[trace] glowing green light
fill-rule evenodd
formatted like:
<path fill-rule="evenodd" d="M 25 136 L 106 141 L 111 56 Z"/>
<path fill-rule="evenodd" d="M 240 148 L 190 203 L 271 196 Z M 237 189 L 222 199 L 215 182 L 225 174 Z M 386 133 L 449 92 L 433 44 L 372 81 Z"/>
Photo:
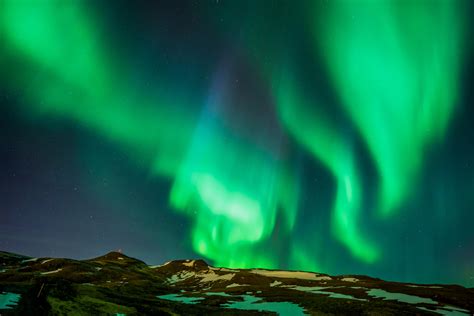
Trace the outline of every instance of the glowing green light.
<path fill-rule="evenodd" d="M 130 89 L 127 74 L 113 62 L 113 53 L 104 46 L 98 38 L 99 31 L 92 23 L 94 18 L 88 15 L 81 2 L 33 1 L 23 1 L 7 0 L 2 2 L 2 9 L 0 15 L 4 28 L 1 30 L 9 44 L 9 48 L 21 62 L 30 65 L 19 69 L 15 73 L 25 87 L 26 104 L 33 114 L 57 116 L 78 121 L 85 127 L 93 130 L 124 147 L 138 163 L 143 164 L 159 175 L 173 176 L 178 168 L 192 133 L 194 119 L 186 109 L 186 102 L 162 87 L 155 89 L 154 94 L 144 93 L 140 94 Z M 180 126 L 179 131 L 174 128 Z"/>
<path fill-rule="evenodd" d="M 363 261 L 370 263 L 374 262 L 379 256 L 378 251 L 370 240 L 363 237 L 358 225 L 360 220 L 360 208 L 362 189 L 353 162 L 353 154 L 344 134 L 333 125 L 323 112 L 319 110 L 316 101 L 311 101 L 298 90 L 292 79 L 290 71 L 281 76 L 277 100 L 282 120 L 292 135 L 332 172 L 337 184 L 337 194 L 332 219 L 333 235 L 346 246 L 354 256 Z"/>
<path fill-rule="evenodd" d="M 427 146 L 442 137 L 453 113 L 457 93 L 461 55 L 461 45 L 463 20 L 462 1 L 433 1 L 429 2 L 411 1 L 365 1 L 361 2 L 331 1 L 328 5 L 328 10 L 319 15 L 315 25 L 318 47 L 327 61 L 328 67 L 344 107 L 356 124 L 365 140 L 380 172 L 381 183 L 380 212 L 384 215 L 390 214 L 403 202 L 416 182 L 418 172 Z"/>
<path fill-rule="evenodd" d="M 167 177 L 173 181 L 169 201 L 173 208 L 191 218 L 191 245 L 197 253 L 213 260 L 218 266 L 278 268 L 282 254 L 263 250 L 275 232 L 278 219 L 281 230 L 290 233 L 294 232 L 300 194 L 296 168 L 285 160 L 284 150 L 265 147 L 275 139 L 265 139 L 256 129 L 248 136 L 245 125 L 234 122 L 232 115 L 221 117 L 206 107 L 206 102 L 197 97 L 193 86 L 180 82 L 173 86 L 165 75 L 157 75 L 152 89 L 132 88 L 127 66 L 109 45 L 94 22 L 98 22 L 82 2 L 3 0 L 0 4 L 0 36 L 5 46 L 5 55 L 23 66 L 11 72 L 11 85 L 22 87 L 25 113 L 41 117 L 54 116 L 73 121 L 115 143 L 135 161 L 157 175 Z M 380 183 L 376 211 L 382 215 L 393 214 L 407 199 L 415 184 L 427 150 L 431 144 L 442 139 L 455 109 L 460 69 L 464 22 L 462 1 L 345 1 L 333 0 L 324 5 L 308 2 L 313 8 L 302 14 L 311 26 L 307 40 L 317 51 L 317 59 L 308 58 L 310 63 L 322 59 L 338 100 L 327 105 L 317 98 L 318 93 L 301 88 L 303 73 L 285 65 L 287 61 L 276 58 L 269 51 L 288 50 L 266 23 L 242 22 L 242 40 L 255 58 L 255 73 L 262 72 L 265 81 L 254 89 L 271 90 L 268 105 L 274 102 L 284 130 L 327 169 L 334 179 L 335 192 L 330 225 L 333 236 L 359 261 L 374 264 L 381 256 L 382 246 L 371 240 L 362 220 L 375 210 L 363 208 L 368 205 L 363 184 L 364 176 L 352 145 L 353 137 L 361 137 L 379 173 Z M 289 242 L 288 261 L 292 269 L 318 270 L 318 258 L 311 254 L 311 240 Z M 239 99 L 248 92 L 236 90 L 238 97 L 232 98 L 230 93 L 216 103 L 219 108 L 241 107 L 246 101 Z M 342 128 L 330 114 L 339 111 L 347 116 L 348 126 Z M 210 94 L 226 94 L 227 84 L 220 82 L 216 91 L 211 83 Z M 276 38 L 270 44 L 259 39 L 266 33 Z M 325 110 L 332 105 L 335 112 Z M 262 11 L 265 4 L 256 4 Z M 289 49 L 288 59 L 294 58 Z M 189 91 L 189 99 L 182 95 Z"/>
<path fill-rule="evenodd" d="M 281 211 L 285 219 L 285 225 L 290 229 L 296 215 L 295 197 L 298 186 L 292 186 L 286 174 L 284 166 L 267 151 L 250 142 L 231 135 L 221 122 L 222 119 L 214 116 L 210 113 L 205 113 L 194 135 L 194 139 L 189 148 L 188 153 L 175 180 L 170 196 L 171 205 L 196 218 L 192 234 L 194 250 L 199 253 L 214 260 L 218 265 L 236 267 L 278 267 L 276 254 L 256 251 L 258 247 L 263 245 L 273 231 L 278 211 Z"/>

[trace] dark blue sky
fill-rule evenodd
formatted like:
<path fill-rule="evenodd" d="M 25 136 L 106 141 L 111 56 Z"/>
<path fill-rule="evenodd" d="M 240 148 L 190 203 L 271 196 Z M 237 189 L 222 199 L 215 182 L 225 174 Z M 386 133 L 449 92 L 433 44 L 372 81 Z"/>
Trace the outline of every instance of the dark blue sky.
<path fill-rule="evenodd" d="M 441 138 L 422 147 L 415 175 L 407 173 L 409 188 L 389 218 L 378 217 L 383 179 L 376 150 L 371 147 L 370 136 L 358 125 L 357 116 L 344 105 L 345 86 L 331 72 L 337 56 L 344 56 L 345 45 L 340 55 L 314 48 L 320 39 L 309 29 L 313 18 L 341 14 L 348 2 L 339 1 L 340 7 L 328 8 L 324 1 L 302 1 L 296 5 L 286 1 L 131 1 L 97 2 L 80 1 L 70 7 L 52 1 L 29 15 L 29 3 L 5 1 L 5 22 L 0 30 L 0 127 L 0 249 L 32 256 L 90 258 L 117 249 L 152 264 L 180 258 L 201 257 L 214 264 L 316 270 L 333 274 L 365 274 L 392 280 L 429 283 L 455 283 L 474 287 L 474 95 L 472 91 L 474 60 L 472 53 L 472 5 L 461 0 L 450 8 L 466 21 L 461 27 L 462 54 L 452 53 L 459 61 L 459 69 L 443 68 L 446 73 L 456 72 L 455 97 Z M 349 153 L 360 181 L 349 182 L 354 197 L 360 187 L 360 207 L 348 213 L 350 225 L 342 226 L 335 205 L 341 190 L 335 161 L 343 161 Z M 444 28 L 436 15 L 438 1 L 412 9 L 400 2 L 396 10 L 385 12 L 383 7 L 373 9 L 411 24 L 426 11 L 435 10 L 420 25 L 433 18 L 433 33 L 443 40 Z M 397 115 L 409 117 L 404 103 L 382 118 L 380 133 L 384 134 Z M 357 255 L 367 239 L 376 246 L 378 256 L 373 261 L 368 254 Z M 378 45 L 384 33 L 368 34 L 365 46 Z M 402 130 L 384 145 L 395 148 L 406 132 Z M 389 49 L 376 51 L 390 63 L 396 56 Z M 433 127 L 446 112 L 438 109 L 435 97 Z M 401 85 L 396 80 L 412 81 L 402 76 L 392 80 L 389 93 Z M 413 88 L 420 100 L 428 99 L 426 90 Z M 423 47 L 429 54 L 431 37 L 426 35 Z M 422 113 L 422 106 L 416 103 L 410 107 L 413 113 Z M 384 87 L 374 87 L 374 95 L 385 95 Z M 420 121 L 407 122 L 408 130 L 415 130 Z M 420 75 L 420 88 L 431 77 Z M 394 26 L 394 31 L 404 35 L 405 28 Z M 424 64 L 414 70 L 430 72 Z M 413 134 L 413 153 L 419 147 Z M 406 64 L 420 66 L 409 58 Z M 395 160 L 409 160 L 401 154 Z M 344 150 L 329 153 L 339 146 Z M 403 169 L 393 171 L 402 175 Z"/>

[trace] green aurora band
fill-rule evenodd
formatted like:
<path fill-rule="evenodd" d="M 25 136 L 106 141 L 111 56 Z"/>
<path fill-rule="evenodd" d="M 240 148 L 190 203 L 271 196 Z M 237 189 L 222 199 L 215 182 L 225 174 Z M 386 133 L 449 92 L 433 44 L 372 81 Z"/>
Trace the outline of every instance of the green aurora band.
<path fill-rule="evenodd" d="M 11 82 L 23 87 L 26 96 L 30 98 L 27 102 L 34 114 L 43 115 L 49 114 L 74 120 L 125 147 L 136 161 L 144 161 L 148 165 L 153 164 L 153 170 L 160 175 L 173 176 L 179 166 L 179 157 L 183 154 L 193 130 L 194 120 L 192 114 L 168 105 L 181 105 L 189 101 L 170 94 L 173 89 L 164 82 L 150 96 L 129 88 L 126 74 L 117 72 L 119 68 L 113 60 L 119 58 L 100 44 L 103 40 L 98 34 L 100 28 L 92 22 L 95 18 L 86 14 L 81 2 L 27 1 L 2 1 L 3 9 L 1 13 L 2 28 L 6 39 L 10 44 L 8 53 L 29 66 L 12 75 Z M 176 126 L 181 126 L 179 132 L 172 129 Z"/>
<path fill-rule="evenodd" d="M 193 219 L 192 246 L 196 252 L 212 260 L 217 266 L 278 268 L 279 252 L 261 251 L 268 245 L 279 216 L 283 218 L 284 230 L 290 234 L 295 228 L 300 191 L 297 172 L 280 147 L 271 145 L 271 137 L 255 140 L 249 136 L 241 136 L 246 124 L 226 125 L 231 118 L 214 113 L 216 103 L 219 107 L 240 106 L 237 99 L 231 106 L 225 95 L 205 101 L 194 99 L 184 92 L 193 86 L 174 82 L 164 75 L 155 85 L 154 93 L 129 88 L 126 71 L 121 71 L 119 56 L 114 55 L 93 16 L 81 2 L 26 1 L 2 0 L 0 33 L 7 42 L 4 63 L 11 59 L 29 66 L 17 71 L 10 80 L 12 86 L 22 86 L 26 95 L 24 104 L 27 114 L 42 117 L 49 115 L 76 121 L 121 146 L 137 164 L 147 168 L 155 175 L 173 179 L 169 202 L 175 209 Z M 336 189 L 331 219 L 332 234 L 355 258 L 364 263 L 374 263 L 383 255 L 380 247 L 360 229 L 361 213 L 378 213 L 383 218 L 397 211 L 409 195 L 429 145 L 442 139 L 455 109 L 462 58 L 463 26 L 463 2 L 451 1 L 413 2 L 403 1 L 369 1 L 365 2 L 331 1 L 323 12 L 319 5 L 308 10 L 307 23 L 311 29 L 310 41 L 316 55 L 322 56 L 343 110 L 353 123 L 363 139 L 378 170 L 380 178 L 379 204 L 375 210 L 367 210 L 356 157 L 349 137 L 320 106 L 325 101 L 304 93 L 297 83 L 300 79 L 291 67 L 283 67 L 277 77 L 261 62 L 257 62 L 273 97 L 278 118 L 288 134 L 328 169 L 334 178 Z M 290 268 L 314 270 L 320 265 L 303 243 L 293 242 L 288 256 Z M 210 94 L 227 89 L 210 83 Z"/>
<path fill-rule="evenodd" d="M 453 113 L 459 85 L 464 21 L 462 1 L 368 1 L 361 5 L 357 2 L 332 0 L 323 15 L 318 15 L 314 26 L 317 47 L 327 62 L 327 66 L 339 93 L 341 104 L 356 124 L 366 142 L 380 173 L 381 183 L 380 205 L 378 209 L 384 217 L 397 210 L 415 183 L 426 146 L 442 139 Z"/>
<path fill-rule="evenodd" d="M 372 243 L 362 236 L 357 226 L 361 203 L 362 190 L 354 164 L 354 159 L 351 148 L 342 132 L 335 127 L 323 112 L 317 111 L 318 107 L 307 103 L 309 99 L 296 88 L 288 72 L 280 83 L 285 88 L 280 90 L 280 94 L 277 99 L 282 119 L 291 134 L 331 171 L 337 184 L 337 190 L 332 220 L 333 233 L 336 238 L 346 245 L 354 256 L 368 263 L 374 262 L 378 256 L 378 251 Z"/>
<path fill-rule="evenodd" d="M 253 267 L 258 266 L 278 268 L 278 254 L 255 250 L 258 244 L 268 239 L 273 232 L 279 209 L 283 213 L 286 230 L 292 230 L 297 210 L 298 185 L 294 176 L 286 169 L 279 144 L 271 145 L 270 140 L 279 137 L 272 134 L 261 138 L 259 143 L 249 137 L 245 137 L 245 131 L 250 128 L 251 122 L 244 121 L 239 124 L 234 123 L 232 130 L 225 124 L 226 118 L 225 109 L 240 105 L 234 101 L 229 81 L 217 76 L 215 86 L 211 86 L 211 97 L 195 132 L 193 141 L 189 147 L 188 153 L 175 180 L 171 195 L 171 203 L 175 208 L 184 210 L 196 219 L 193 235 L 193 246 L 197 252 L 214 260 L 217 265 L 232 267 Z M 260 125 L 269 126 L 265 118 L 261 118 Z M 247 172 L 242 172 L 242 166 L 246 168 Z"/>

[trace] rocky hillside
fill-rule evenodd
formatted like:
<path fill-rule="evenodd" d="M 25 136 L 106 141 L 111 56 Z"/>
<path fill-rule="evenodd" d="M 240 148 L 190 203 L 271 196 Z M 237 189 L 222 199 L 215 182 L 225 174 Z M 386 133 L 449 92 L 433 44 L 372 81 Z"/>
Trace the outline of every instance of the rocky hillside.
<path fill-rule="evenodd" d="M 176 260 L 157 266 L 149 266 L 141 261 L 117 252 L 112 252 L 104 256 L 88 260 L 77 260 L 58 258 L 32 258 L 0 251 L 0 315 L 222 315 L 259 315 L 263 314 L 298 315 L 357 315 L 411 315 L 472 315 L 474 308 L 474 290 L 455 285 L 424 285 L 389 282 L 364 276 L 332 276 L 310 272 L 215 268 L 200 260 Z"/>

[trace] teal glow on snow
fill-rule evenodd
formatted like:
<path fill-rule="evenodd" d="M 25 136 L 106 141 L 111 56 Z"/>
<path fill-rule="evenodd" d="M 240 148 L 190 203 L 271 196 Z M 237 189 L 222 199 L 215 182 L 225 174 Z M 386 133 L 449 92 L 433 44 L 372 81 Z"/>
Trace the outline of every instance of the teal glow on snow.
<path fill-rule="evenodd" d="M 396 301 L 412 304 L 424 303 L 427 304 L 437 304 L 437 302 L 430 299 L 412 295 L 410 295 L 399 293 L 388 292 L 384 290 L 380 289 L 372 289 L 366 292 L 370 296 L 376 297 L 377 298 L 381 298 L 385 300 L 398 300 Z"/>
<path fill-rule="evenodd" d="M 19 294 L 8 292 L 2 292 L 0 295 L 0 309 L 13 309 L 18 303 L 21 297 L 21 295 Z"/>
<path fill-rule="evenodd" d="M 195 304 L 200 303 L 198 302 L 205 299 L 201 297 L 191 297 L 183 296 L 179 294 L 167 294 L 165 295 L 157 296 L 158 298 L 167 300 L 179 302 L 187 304 Z"/>
<path fill-rule="evenodd" d="M 328 295 L 329 298 L 346 299 L 355 300 L 366 301 L 368 300 L 364 299 L 357 298 L 351 295 L 332 292 L 326 291 L 322 291 L 329 288 L 325 287 L 314 287 L 294 286 L 296 287 L 291 287 L 291 289 L 317 294 Z"/>
<path fill-rule="evenodd" d="M 289 302 L 262 302 L 260 298 L 250 295 L 241 295 L 244 301 L 240 301 L 228 303 L 221 305 L 227 308 L 231 308 L 243 310 L 254 310 L 263 311 L 274 312 L 282 316 L 290 316 L 305 315 L 303 308 L 296 304 Z"/>

